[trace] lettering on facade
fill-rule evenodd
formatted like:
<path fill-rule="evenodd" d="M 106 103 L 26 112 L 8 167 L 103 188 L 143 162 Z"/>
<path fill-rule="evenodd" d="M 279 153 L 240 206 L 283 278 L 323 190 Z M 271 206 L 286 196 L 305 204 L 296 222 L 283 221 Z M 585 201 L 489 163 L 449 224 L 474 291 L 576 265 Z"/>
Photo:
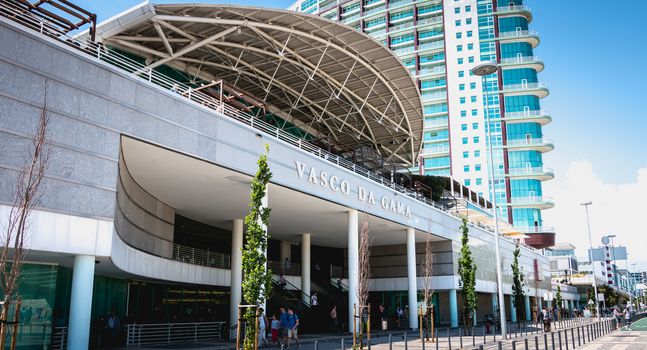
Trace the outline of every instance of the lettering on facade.
<path fill-rule="evenodd" d="M 331 175 L 324 171 L 317 171 L 316 168 L 308 166 L 304 163 L 295 160 L 296 169 L 299 179 L 305 180 L 311 184 L 323 187 L 346 196 L 350 195 L 351 186 L 350 182 L 335 175 Z M 382 209 L 407 217 L 411 217 L 411 210 L 409 205 L 406 205 L 395 199 L 385 195 L 380 198 L 379 204 Z M 357 185 L 357 199 L 362 202 L 372 205 L 376 205 L 375 195 L 372 190 L 368 190 L 361 185 Z"/>

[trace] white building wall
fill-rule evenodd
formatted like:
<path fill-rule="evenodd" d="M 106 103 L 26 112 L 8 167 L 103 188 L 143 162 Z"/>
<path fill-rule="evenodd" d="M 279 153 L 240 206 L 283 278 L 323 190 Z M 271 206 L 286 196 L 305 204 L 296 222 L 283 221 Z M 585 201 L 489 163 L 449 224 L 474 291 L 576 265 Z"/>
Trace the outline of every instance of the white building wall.
<path fill-rule="evenodd" d="M 469 187 L 477 193 L 481 193 L 484 198 L 488 198 L 488 175 L 484 117 L 483 112 L 483 92 L 481 78 L 470 74 L 470 69 L 478 64 L 480 55 L 479 47 L 477 5 L 476 0 L 444 1 L 445 46 L 448 89 L 448 97 L 450 128 L 452 174 L 455 179 L 464 184 L 466 180 L 470 180 Z M 466 117 L 461 117 L 461 111 L 466 111 Z M 463 152 L 468 151 L 468 158 L 464 158 Z M 461 13 L 455 14 L 455 8 L 459 8 Z M 480 156 L 476 157 L 474 151 L 480 151 Z M 464 90 L 458 89 L 461 84 L 465 86 Z M 466 13 L 466 6 L 470 6 L 470 11 Z M 463 138 L 467 138 L 467 144 L 463 144 Z M 460 70 L 464 73 L 463 77 L 459 77 Z M 472 102 L 472 96 L 476 96 L 476 101 Z M 465 172 L 465 166 L 469 166 L 469 171 Z M 476 116 L 472 115 L 473 110 L 477 111 Z M 467 19 L 471 19 L 471 24 L 467 24 Z M 466 130 L 462 130 L 464 125 L 468 126 Z M 461 97 L 466 101 L 461 104 Z M 479 186 L 476 179 L 481 179 Z M 468 50 L 470 44 L 474 47 Z M 474 83 L 474 89 L 469 85 Z M 476 170 L 479 164 L 481 170 Z M 457 39 L 457 32 L 461 37 Z M 479 139 L 475 144 L 475 137 Z M 458 26 L 456 21 L 461 21 Z M 474 62 L 469 62 L 471 57 Z M 461 58 L 463 63 L 458 63 Z M 459 46 L 463 49 L 458 51 Z M 472 33 L 470 38 L 468 32 Z"/>

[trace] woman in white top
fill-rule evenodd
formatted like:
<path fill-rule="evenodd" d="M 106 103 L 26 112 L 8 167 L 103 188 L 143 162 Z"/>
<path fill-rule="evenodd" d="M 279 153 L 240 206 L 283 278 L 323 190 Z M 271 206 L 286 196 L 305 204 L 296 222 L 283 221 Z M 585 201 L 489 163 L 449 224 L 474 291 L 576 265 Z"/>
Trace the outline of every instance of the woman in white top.
<path fill-rule="evenodd" d="M 259 309 L 258 324 L 259 329 L 258 340 L 258 345 L 261 346 L 265 345 L 269 345 L 269 342 L 266 337 L 266 328 L 268 324 L 268 321 L 263 309 L 261 308 Z"/>

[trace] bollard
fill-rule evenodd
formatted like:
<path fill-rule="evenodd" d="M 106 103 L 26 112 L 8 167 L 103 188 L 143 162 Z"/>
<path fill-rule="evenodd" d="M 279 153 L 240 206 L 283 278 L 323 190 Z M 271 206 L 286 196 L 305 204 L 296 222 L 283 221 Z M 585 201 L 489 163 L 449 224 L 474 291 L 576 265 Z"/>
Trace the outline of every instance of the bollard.
<path fill-rule="evenodd" d="M 318 342 L 316 339 L 314 342 L 314 350 L 318 350 Z"/>
<path fill-rule="evenodd" d="M 420 340 L 422 340 L 422 350 L 425 350 L 425 341 L 424 337 Z M 370 350 L 370 343 L 369 345 L 369 350 Z"/>
<path fill-rule="evenodd" d="M 544 350 L 548 350 L 548 343 L 547 334 L 545 333 L 543 334 L 544 338 Z"/>
<path fill-rule="evenodd" d="M 477 346 L 475 344 L 476 328 L 474 327 L 472 327 L 472 333 L 473 347 Z"/>
<path fill-rule="evenodd" d="M 574 328 L 571 328 L 571 335 L 572 347 L 574 350 L 576 346 L 575 345 L 575 339 Z"/>
<path fill-rule="evenodd" d="M 502 350 L 502 344 L 500 340 L 498 343 L 498 348 L 496 349 L 501 350 Z"/>
<path fill-rule="evenodd" d="M 389 350 L 392 350 L 392 334 L 389 334 L 388 337 L 389 346 Z"/>
<path fill-rule="evenodd" d="M 529 350 L 528 340 L 526 337 L 524 340 L 525 350 Z"/>
<path fill-rule="evenodd" d="M 460 349 L 464 348 L 463 347 L 463 345 L 462 332 L 460 326 L 458 330 L 459 334 L 459 339 Z"/>
<path fill-rule="evenodd" d="M 484 325 L 483 328 L 483 344 L 486 344 L 486 330 Z"/>
<path fill-rule="evenodd" d="M 483 345 L 480 345 L 479 348 L 479 350 L 483 350 Z"/>
<path fill-rule="evenodd" d="M 551 339 L 552 349 L 554 350 L 555 348 L 555 339 L 554 334 L 556 333 L 552 332 L 551 333 Z"/>
<path fill-rule="evenodd" d="M 404 332 L 404 338 L 403 336 L 404 342 L 404 349 L 407 350 L 408 348 L 407 338 L 407 334 L 408 333 Z"/>
<path fill-rule="evenodd" d="M 436 338 L 435 336 L 436 342 L 435 340 L 436 344 L 436 350 L 439 350 L 439 344 L 438 333 L 438 329 L 435 330 L 435 334 Z"/>
<path fill-rule="evenodd" d="M 448 344 L 449 350 L 451 350 L 451 339 L 450 328 L 447 328 L 447 332 Z"/>
<path fill-rule="evenodd" d="M 536 334 L 534 339 L 535 343 L 535 350 L 539 350 L 539 344 L 538 337 Z"/>
<path fill-rule="evenodd" d="M 512 350 L 516 350 L 516 340 L 513 340 L 512 343 Z"/>
<path fill-rule="evenodd" d="M 496 326 L 495 324 L 493 331 L 493 341 L 496 342 L 496 335 L 497 333 Z"/>
<path fill-rule="evenodd" d="M 341 350 L 345 350 L 344 340 L 342 337 L 341 342 Z"/>

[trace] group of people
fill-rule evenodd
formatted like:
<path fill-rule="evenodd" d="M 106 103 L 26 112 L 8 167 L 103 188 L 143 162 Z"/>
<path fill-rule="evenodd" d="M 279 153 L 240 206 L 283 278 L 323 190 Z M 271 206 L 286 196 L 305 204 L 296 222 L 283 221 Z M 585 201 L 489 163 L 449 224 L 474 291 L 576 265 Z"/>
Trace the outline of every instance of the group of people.
<path fill-rule="evenodd" d="M 629 326 L 631 322 L 631 311 L 630 309 L 627 305 L 622 312 L 617 306 L 613 310 L 613 315 L 616 321 L 617 328 L 620 328 L 624 320 L 624 326 Z"/>
<path fill-rule="evenodd" d="M 296 343 L 297 350 L 301 346 L 298 337 L 298 331 L 300 323 L 299 317 L 297 315 L 291 307 L 285 308 L 281 307 L 278 318 L 274 313 L 269 321 L 262 308 L 259 311 L 259 326 L 258 343 L 259 347 L 272 345 L 283 346 L 289 349 L 293 338 Z M 271 341 L 267 339 L 267 331 L 268 325 L 270 329 Z"/>

